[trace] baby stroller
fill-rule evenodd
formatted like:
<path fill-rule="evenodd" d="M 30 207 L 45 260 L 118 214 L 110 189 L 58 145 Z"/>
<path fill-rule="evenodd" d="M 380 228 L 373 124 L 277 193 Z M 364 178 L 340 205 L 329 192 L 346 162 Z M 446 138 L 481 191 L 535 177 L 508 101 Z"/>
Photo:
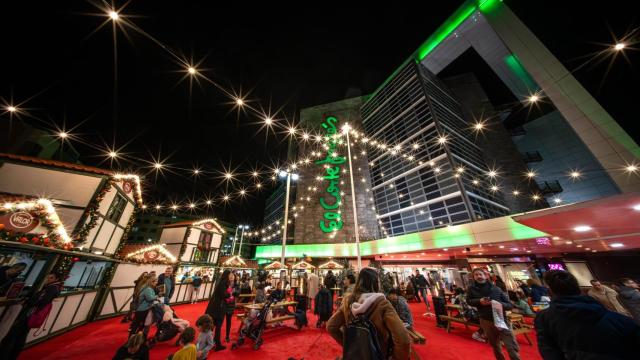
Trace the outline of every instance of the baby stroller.
<path fill-rule="evenodd" d="M 153 337 L 149 339 L 148 343 L 149 347 L 153 347 L 156 343 L 161 342 L 168 341 L 172 339 L 190 325 L 189 321 L 178 318 L 169 305 L 158 304 L 153 307 L 152 311 L 157 330 Z"/>
<path fill-rule="evenodd" d="M 263 342 L 262 336 L 266 325 L 267 315 L 268 315 L 272 304 L 278 300 L 270 296 L 264 305 L 261 310 L 251 310 L 244 321 L 241 329 L 240 330 L 238 340 L 232 344 L 232 349 L 236 349 L 244 343 L 245 337 L 250 338 L 254 343 L 253 349 L 258 350 Z"/>
<path fill-rule="evenodd" d="M 308 322 L 306 314 L 307 306 L 307 302 L 308 300 L 306 296 L 299 294 L 295 296 L 295 300 L 297 303 L 295 313 L 295 324 L 299 330 L 304 326 L 308 326 Z"/>

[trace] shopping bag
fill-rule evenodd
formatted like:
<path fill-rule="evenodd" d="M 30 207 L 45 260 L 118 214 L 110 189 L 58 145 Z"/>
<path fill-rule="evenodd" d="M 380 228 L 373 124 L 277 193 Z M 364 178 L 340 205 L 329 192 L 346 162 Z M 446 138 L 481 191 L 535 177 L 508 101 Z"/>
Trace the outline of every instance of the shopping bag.
<path fill-rule="evenodd" d="M 508 330 L 509 328 L 505 321 L 503 307 L 501 303 L 497 301 L 493 300 L 491 300 L 491 304 L 493 313 L 494 324 L 496 328 L 504 330 Z"/>

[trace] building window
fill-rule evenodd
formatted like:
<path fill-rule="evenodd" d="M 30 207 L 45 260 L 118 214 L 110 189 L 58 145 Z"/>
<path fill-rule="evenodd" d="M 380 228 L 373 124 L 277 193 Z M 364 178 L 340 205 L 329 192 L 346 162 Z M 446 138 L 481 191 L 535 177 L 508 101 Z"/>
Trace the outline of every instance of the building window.
<path fill-rule="evenodd" d="M 116 195 L 108 211 L 107 210 L 106 218 L 116 223 L 118 223 L 123 213 L 128 201 L 125 197 L 117 193 Z"/>

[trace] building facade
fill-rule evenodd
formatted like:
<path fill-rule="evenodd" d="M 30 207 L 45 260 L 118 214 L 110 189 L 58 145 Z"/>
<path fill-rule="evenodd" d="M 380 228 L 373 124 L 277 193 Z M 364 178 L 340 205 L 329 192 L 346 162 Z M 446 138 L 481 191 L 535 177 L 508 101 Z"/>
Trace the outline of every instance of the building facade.
<path fill-rule="evenodd" d="M 475 51 L 521 103 L 511 107 L 509 115 L 504 123 L 514 131 L 514 142 L 521 153 L 535 160 L 528 165 L 537 175 L 535 179 L 541 190 L 550 189 L 544 195 L 550 204 L 584 201 L 625 192 L 634 192 L 640 190 L 640 179 L 619 170 L 636 162 L 640 156 L 640 149 L 636 143 L 506 4 L 497 0 L 471 0 L 466 2 L 413 53 L 411 57 L 436 75 L 469 50 Z M 535 115 L 537 107 L 549 107 L 548 111 L 539 117 Z M 579 181 L 567 175 L 575 171 L 581 174 Z M 528 101 L 535 94 L 540 100 L 533 104 Z"/>
<path fill-rule="evenodd" d="M 362 105 L 363 124 L 366 136 L 377 143 L 368 154 L 372 185 L 371 189 L 375 200 L 378 220 L 385 235 L 393 236 L 505 215 L 510 213 L 496 187 L 498 182 L 490 176 L 490 170 L 484 161 L 482 149 L 475 143 L 471 125 L 464 120 L 462 105 L 441 80 L 419 63 L 409 60 L 380 88 Z"/>
<path fill-rule="evenodd" d="M 335 143 L 335 150 L 329 150 L 316 141 L 301 144 L 298 148 L 298 162 L 301 166 L 296 170 L 299 175 L 297 187 L 297 196 L 291 210 L 293 222 L 294 243 L 299 244 L 316 243 L 355 242 L 355 228 L 353 217 L 352 196 L 346 143 L 343 137 Z M 351 149 L 355 199 L 357 210 L 360 241 L 377 238 L 380 234 L 371 194 L 371 184 L 366 156 L 366 146 L 353 137 Z M 322 137 L 328 135 L 323 125 L 328 125 L 327 119 L 335 119 L 330 127 L 337 132 L 341 132 L 341 127 L 347 124 L 356 129 L 362 129 L 360 111 L 363 101 L 361 96 L 318 106 L 302 109 L 300 115 L 300 125 Z M 327 167 L 339 170 L 332 180 L 327 173 Z M 335 194 L 331 195 L 329 189 L 335 181 Z M 337 226 L 330 228 L 331 221 L 336 221 Z M 335 159 L 335 163 L 327 163 L 326 159 Z"/>

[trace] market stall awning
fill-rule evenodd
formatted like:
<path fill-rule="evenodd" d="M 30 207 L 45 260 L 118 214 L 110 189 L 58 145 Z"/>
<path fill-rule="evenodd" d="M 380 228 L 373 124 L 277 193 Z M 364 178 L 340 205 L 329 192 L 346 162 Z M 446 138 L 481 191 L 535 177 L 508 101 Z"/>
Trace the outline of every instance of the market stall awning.
<path fill-rule="evenodd" d="M 166 249 L 164 244 L 158 244 L 149 246 L 140 244 L 125 244 L 118 254 L 118 257 L 126 261 L 147 264 L 171 264 L 177 261 L 176 257 Z"/>
<path fill-rule="evenodd" d="M 243 259 L 238 255 L 234 255 L 230 257 L 220 257 L 220 267 L 224 268 L 239 269 L 257 269 L 259 264 L 254 260 L 247 260 Z"/>
<path fill-rule="evenodd" d="M 270 265 L 265 266 L 265 270 L 277 270 L 285 268 L 285 266 L 279 261 L 275 261 L 269 264 Z"/>
<path fill-rule="evenodd" d="M 640 248 L 640 193 L 627 193 L 589 201 L 540 210 L 526 214 L 512 217 L 519 223 L 549 234 L 556 240 L 562 240 L 571 241 L 577 244 L 588 242 L 595 242 L 604 247 L 603 250 L 613 250 L 617 248 Z"/>
<path fill-rule="evenodd" d="M 301 261 L 291 266 L 292 269 L 297 270 L 303 270 L 316 268 L 313 265 L 304 261 Z"/>
<path fill-rule="evenodd" d="M 329 261 L 323 264 L 319 265 L 319 269 L 343 269 L 344 267 L 344 266 L 332 260 Z"/>

